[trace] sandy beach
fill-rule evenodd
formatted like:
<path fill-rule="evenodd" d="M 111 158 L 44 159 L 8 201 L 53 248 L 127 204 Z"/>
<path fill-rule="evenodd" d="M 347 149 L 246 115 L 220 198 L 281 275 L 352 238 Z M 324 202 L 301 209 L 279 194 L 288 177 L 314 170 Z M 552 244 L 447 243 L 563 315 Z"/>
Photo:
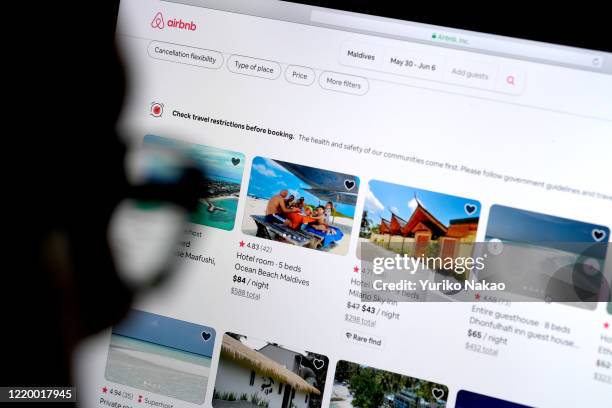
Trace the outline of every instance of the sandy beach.
<path fill-rule="evenodd" d="M 105 376 L 107 380 L 139 389 L 174 398 L 198 404 L 204 403 L 210 367 L 193 364 L 175 359 L 137 350 L 129 350 L 110 346 Z"/>
<path fill-rule="evenodd" d="M 233 194 L 229 195 L 225 194 L 227 195 L 221 195 L 212 197 L 208 197 L 208 200 L 212 202 L 221 200 L 230 199 L 237 199 L 239 198 L 238 194 Z"/>
<path fill-rule="evenodd" d="M 245 203 L 245 213 L 243 221 L 242 229 L 245 234 L 256 236 L 257 226 L 251 217 L 251 215 L 264 215 L 268 200 L 264 199 L 258 199 L 251 197 L 247 197 Z M 340 229 L 344 233 L 344 237 L 332 247 L 323 249 L 320 251 L 326 251 L 331 253 L 343 255 L 348 252 L 351 231 L 354 223 L 353 219 L 341 217 L 336 217 L 332 225 Z"/>
<path fill-rule="evenodd" d="M 203 377 L 208 377 L 209 375 L 210 367 L 178 360 L 175 358 L 159 355 L 147 352 L 111 346 L 110 352 L 116 354 L 118 359 L 122 356 L 129 356 L 153 364 L 170 369 Z"/>

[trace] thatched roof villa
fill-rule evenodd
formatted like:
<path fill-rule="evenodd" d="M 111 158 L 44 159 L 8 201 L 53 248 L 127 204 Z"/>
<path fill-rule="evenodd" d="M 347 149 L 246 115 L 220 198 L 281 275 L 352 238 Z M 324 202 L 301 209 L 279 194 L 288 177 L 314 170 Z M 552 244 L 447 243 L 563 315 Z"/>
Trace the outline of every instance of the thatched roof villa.
<path fill-rule="evenodd" d="M 321 391 L 291 369 L 297 369 L 300 354 L 272 344 L 266 346 L 258 350 L 254 350 L 238 340 L 224 333 L 222 344 L 221 353 L 215 386 L 215 393 L 218 398 L 226 399 L 230 394 L 238 399 L 246 394 L 250 400 L 255 393 L 258 401 L 267 401 L 270 407 L 307 407 L 310 394 L 321 395 Z M 214 406 L 216 400 L 212 400 Z M 225 400 L 223 406 L 227 406 Z"/>

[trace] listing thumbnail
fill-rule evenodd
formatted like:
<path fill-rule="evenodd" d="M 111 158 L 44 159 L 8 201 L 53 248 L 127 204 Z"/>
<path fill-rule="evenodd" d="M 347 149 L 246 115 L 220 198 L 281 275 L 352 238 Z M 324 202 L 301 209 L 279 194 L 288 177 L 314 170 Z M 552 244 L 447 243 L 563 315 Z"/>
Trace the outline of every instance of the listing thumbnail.
<path fill-rule="evenodd" d="M 341 360 L 337 363 L 331 399 L 330 408 L 412 408 L 423 407 L 434 408 L 445 407 L 448 396 L 448 388 L 443 385 L 346 361 Z"/>
<path fill-rule="evenodd" d="M 246 234 L 337 254 L 346 254 L 349 244 L 360 180 L 354 176 L 256 156 L 253 160 L 243 223 L 243 230 Z"/>
<path fill-rule="evenodd" d="M 145 145 L 150 146 L 180 150 L 201 170 L 205 178 L 205 183 L 202 187 L 202 195 L 197 209 L 191 216 L 191 222 L 198 224 L 230 231 L 234 228 L 244 166 L 244 154 L 236 152 L 197 144 L 189 143 L 148 134 L 144 139 Z"/>
<path fill-rule="evenodd" d="M 198 404 L 204 403 L 215 338 L 215 329 L 133 309 L 125 320 L 113 328 L 109 347 L 105 378 L 110 381 L 153 393 Z"/>
<path fill-rule="evenodd" d="M 607 288 L 603 276 L 609 231 L 608 227 L 497 205 L 493 205 L 490 211 L 484 247 L 487 257 L 486 268 L 479 272 L 479 278 L 494 282 L 503 282 L 506 286 L 506 292 L 530 299 L 561 302 L 577 302 L 576 306 L 594 308 Z"/>
<path fill-rule="evenodd" d="M 360 227 L 360 237 L 356 255 L 364 261 L 376 257 L 393 257 L 397 254 L 405 254 L 412 257 L 416 257 L 424 255 L 429 257 L 456 258 L 462 256 L 470 256 L 478 227 L 480 212 L 480 203 L 475 200 L 374 180 L 369 182 L 369 189 L 365 202 Z M 467 278 L 468 273 L 461 275 Z"/>
<path fill-rule="evenodd" d="M 216 407 L 238 407 L 297 408 L 317 408 L 321 406 L 329 361 L 326 356 L 306 351 L 295 349 L 234 333 L 226 333 L 223 337 L 221 353 L 217 374 L 212 405 Z"/>
<path fill-rule="evenodd" d="M 455 408 L 530 408 L 527 406 L 518 404 L 487 396 L 463 390 L 461 390 L 457 395 L 457 399 L 455 404 Z"/>

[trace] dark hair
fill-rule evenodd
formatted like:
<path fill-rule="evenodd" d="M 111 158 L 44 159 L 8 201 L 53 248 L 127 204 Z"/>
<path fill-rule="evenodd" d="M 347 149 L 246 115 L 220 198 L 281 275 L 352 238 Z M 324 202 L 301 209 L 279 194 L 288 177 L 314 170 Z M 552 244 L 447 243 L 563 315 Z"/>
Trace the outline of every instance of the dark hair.
<path fill-rule="evenodd" d="M 318 209 L 320 208 L 324 210 L 325 209 L 324 206 L 320 205 L 315 208 Z"/>

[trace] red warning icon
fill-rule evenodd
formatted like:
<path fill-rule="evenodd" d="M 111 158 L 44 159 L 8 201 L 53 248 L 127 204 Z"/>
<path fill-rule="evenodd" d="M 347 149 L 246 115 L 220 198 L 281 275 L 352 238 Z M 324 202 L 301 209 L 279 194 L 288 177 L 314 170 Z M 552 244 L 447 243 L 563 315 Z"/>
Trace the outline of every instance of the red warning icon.
<path fill-rule="evenodd" d="M 154 117 L 161 117 L 163 113 L 164 107 L 163 103 L 156 102 L 152 102 L 150 108 L 150 115 Z"/>

